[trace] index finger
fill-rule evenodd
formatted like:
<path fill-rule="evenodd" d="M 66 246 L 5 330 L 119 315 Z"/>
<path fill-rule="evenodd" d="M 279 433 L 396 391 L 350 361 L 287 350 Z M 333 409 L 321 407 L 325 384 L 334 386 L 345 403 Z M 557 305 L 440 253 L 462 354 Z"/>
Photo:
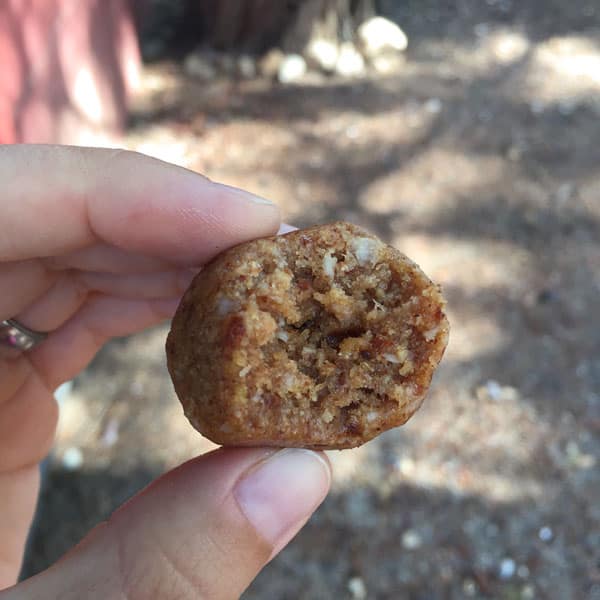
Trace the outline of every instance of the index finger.
<path fill-rule="evenodd" d="M 280 223 L 280 213 L 275 205 L 242 190 L 215 183 L 192 171 L 132 152 L 115 150 L 38 145 L 0 146 L 0 180 L 3 184 L 0 206 L 0 262 L 58 255 L 101 242 L 126 250 L 183 264 L 201 264 L 228 247 L 250 239 L 275 233 Z"/>

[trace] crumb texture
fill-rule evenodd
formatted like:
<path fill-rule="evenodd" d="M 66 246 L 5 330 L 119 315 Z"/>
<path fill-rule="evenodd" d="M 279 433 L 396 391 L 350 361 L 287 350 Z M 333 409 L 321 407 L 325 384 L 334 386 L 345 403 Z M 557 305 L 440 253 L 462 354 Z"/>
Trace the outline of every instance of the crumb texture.
<path fill-rule="evenodd" d="M 167 342 L 168 365 L 178 395 L 192 424 L 212 441 L 229 445 L 263 445 L 344 448 L 358 446 L 385 430 L 403 423 L 419 408 L 447 343 L 449 328 L 440 291 L 411 260 L 354 224 L 335 223 L 274 237 L 252 241 L 225 252 L 196 277 L 176 313 Z"/>

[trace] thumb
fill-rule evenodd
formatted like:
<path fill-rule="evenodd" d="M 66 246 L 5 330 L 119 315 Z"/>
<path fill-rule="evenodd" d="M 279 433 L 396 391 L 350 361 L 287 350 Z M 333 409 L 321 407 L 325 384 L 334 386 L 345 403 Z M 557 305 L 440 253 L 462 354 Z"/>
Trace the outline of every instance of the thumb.
<path fill-rule="evenodd" d="M 97 527 L 77 546 L 50 569 L 0 594 L 0 600 L 62 599 L 176 599 L 208 598 L 216 600 L 237 598 L 267 562 L 288 543 L 324 498 L 330 484 L 330 466 L 323 454 L 299 449 L 274 451 L 267 449 L 221 449 L 190 461 L 160 478 L 114 513 L 109 521 Z"/>

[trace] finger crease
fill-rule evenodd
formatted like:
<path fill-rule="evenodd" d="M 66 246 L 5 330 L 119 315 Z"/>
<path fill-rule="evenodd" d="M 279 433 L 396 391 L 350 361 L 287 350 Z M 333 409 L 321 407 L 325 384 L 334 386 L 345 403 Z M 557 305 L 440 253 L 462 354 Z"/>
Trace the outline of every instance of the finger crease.
<path fill-rule="evenodd" d="M 204 592 L 200 589 L 202 586 L 202 582 L 193 580 L 177 563 L 171 556 L 169 552 L 167 552 L 158 540 L 155 540 L 155 546 L 158 552 L 158 554 L 175 575 L 179 581 L 182 581 L 183 583 L 191 593 L 189 597 L 200 598 L 206 597 Z"/>

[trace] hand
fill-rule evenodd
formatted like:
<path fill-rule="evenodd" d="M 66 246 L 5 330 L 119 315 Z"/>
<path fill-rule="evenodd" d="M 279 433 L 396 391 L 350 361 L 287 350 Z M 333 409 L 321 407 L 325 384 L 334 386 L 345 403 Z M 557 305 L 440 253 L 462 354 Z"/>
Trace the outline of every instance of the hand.
<path fill-rule="evenodd" d="M 54 388 L 78 373 L 109 338 L 135 332 L 170 317 L 194 270 L 228 246 L 276 232 L 280 222 L 277 207 L 238 189 L 216 184 L 190 171 L 130 152 L 45 146 L 0 146 L 0 320 L 12 317 L 31 329 L 52 332 L 40 346 L 15 358 L 0 357 L 0 590 L 16 582 L 39 488 L 38 463 L 51 448 L 57 417 Z M 222 449 L 190 461 L 156 481 L 119 510 L 49 570 L 0 594 L 0 600 L 28 598 L 236 598 L 260 570 L 294 535 L 328 493 L 330 468 L 322 454 L 300 450 Z"/>

